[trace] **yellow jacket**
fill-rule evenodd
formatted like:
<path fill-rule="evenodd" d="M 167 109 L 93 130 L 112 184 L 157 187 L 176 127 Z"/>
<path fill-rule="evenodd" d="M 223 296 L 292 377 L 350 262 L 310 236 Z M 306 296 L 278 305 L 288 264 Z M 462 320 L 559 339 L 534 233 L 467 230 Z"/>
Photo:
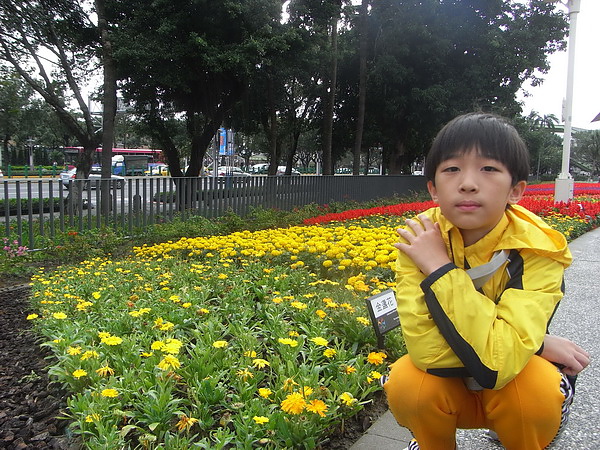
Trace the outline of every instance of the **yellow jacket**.
<path fill-rule="evenodd" d="M 396 265 L 398 310 L 404 338 L 411 359 L 418 368 L 438 376 L 474 377 L 483 388 L 500 389 L 520 372 L 531 357 L 541 348 L 548 324 L 564 292 L 563 275 L 572 258 L 563 235 L 550 227 L 534 214 L 519 206 L 510 206 L 496 227 L 476 243 L 465 248 L 460 232 L 441 213 L 439 208 L 433 208 L 425 212 L 434 222 L 438 222 L 452 262 L 425 277 L 407 255 L 400 251 Z M 510 250 L 509 260 L 477 291 L 465 270 L 487 263 L 498 250 Z"/>

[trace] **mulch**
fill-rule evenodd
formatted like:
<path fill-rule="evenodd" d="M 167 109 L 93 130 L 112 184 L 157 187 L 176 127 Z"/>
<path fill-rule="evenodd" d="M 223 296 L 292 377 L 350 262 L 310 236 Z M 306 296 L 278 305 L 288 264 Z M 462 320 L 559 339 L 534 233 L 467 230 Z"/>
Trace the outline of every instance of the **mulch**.
<path fill-rule="evenodd" d="M 67 421 L 59 418 L 65 408 L 65 393 L 58 384 L 50 383 L 46 369 L 48 364 L 45 358 L 49 355 L 36 343 L 36 337 L 31 330 L 31 325 L 26 319 L 29 310 L 27 297 L 29 292 L 27 284 L 0 289 L 0 448 L 9 450 L 40 449 L 72 450 L 79 447 L 72 438 L 66 437 L 64 433 Z"/>

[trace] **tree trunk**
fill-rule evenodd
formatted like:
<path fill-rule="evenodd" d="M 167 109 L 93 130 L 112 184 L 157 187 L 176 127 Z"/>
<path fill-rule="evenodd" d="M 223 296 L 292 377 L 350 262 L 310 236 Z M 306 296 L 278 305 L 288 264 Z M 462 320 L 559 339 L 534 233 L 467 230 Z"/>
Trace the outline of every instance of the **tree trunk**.
<path fill-rule="evenodd" d="M 367 54 L 367 42 L 368 38 L 367 34 L 368 0 L 363 0 L 360 9 L 359 31 L 360 35 L 359 48 L 359 85 L 358 108 L 355 139 L 353 154 L 353 175 L 359 175 L 360 171 L 360 157 L 361 153 L 365 114 L 366 94 L 367 72 L 366 68 Z"/>
<path fill-rule="evenodd" d="M 339 10 L 331 17 L 331 48 L 329 72 L 329 78 L 328 82 L 324 83 L 324 96 L 326 100 L 326 106 L 323 119 L 322 154 L 323 168 L 323 175 L 333 175 L 332 145 L 333 129 L 333 120 L 335 97 L 337 74 L 337 46 Z"/>
<path fill-rule="evenodd" d="M 7 168 L 10 164 L 10 157 L 8 149 L 8 145 L 10 140 L 10 135 L 6 134 L 3 140 L 2 156 L 2 164 Z"/>
<path fill-rule="evenodd" d="M 268 170 L 268 175 L 272 176 L 276 175 L 278 163 L 278 150 L 277 140 L 278 134 L 277 111 L 274 99 L 273 85 L 273 81 L 271 77 L 268 77 L 267 84 L 267 94 L 269 117 L 267 124 L 267 133 L 269 145 L 270 164 Z"/>
<path fill-rule="evenodd" d="M 113 51 L 106 17 L 105 4 L 104 0 L 95 0 L 96 10 L 98 17 L 98 28 L 100 32 L 102 46 L 103 72 L 104 77 L 103 84 L 103 90 L 102 137 L 101 176 L 103 180 L 101 184 L 101 212 L 104 217 L 110 213 L 111 203 L 111 197 L 110 180 L 112 172 L 112 152 L 114 137 L 115 120 L 117 105 L 116 80 L 116 66 L 113 57 Z"/>
<path fill-rule="evenodd" d="M 403 139 L 397 138 L 394 144 L 393 151 L 389 153 L 389 157 L 387 159 L 389 174 L 395 175 L 402 174 L 404 169 L 406 160 L 405 156 L 406 150 L 405 144 Z"/>

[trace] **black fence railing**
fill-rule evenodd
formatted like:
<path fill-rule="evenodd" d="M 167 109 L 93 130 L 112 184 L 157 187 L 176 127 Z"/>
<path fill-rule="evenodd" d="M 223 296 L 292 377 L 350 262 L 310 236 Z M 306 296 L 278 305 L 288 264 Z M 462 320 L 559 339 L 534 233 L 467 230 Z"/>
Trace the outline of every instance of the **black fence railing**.
<path fill-rule="evenodd" d="M 399 175 L 339 176 L 277 176 L 172 178 L 168 177 L 131 177 L 110 181 L 109 213 L 101 214 L 101 180 L 70 180 L 65 186 L 60 180 L 52 179 L 5 180 L 0 183 L 0 222 L 3 232 L 0 236 L 29 248 L 37 248 L 68 231 L 82 232 L 96 228 L 109 227 L 133 233 L 155 223 L 170 221 L 177 217 L 184 219 L 194 216 L 219 217 L 230 211 L 243 216 L 258 207 L 287 210 L 313 203 L 321 205 L 337 201 L 365 201 L 422 191 L 426 189 L 425 177 Z"/>

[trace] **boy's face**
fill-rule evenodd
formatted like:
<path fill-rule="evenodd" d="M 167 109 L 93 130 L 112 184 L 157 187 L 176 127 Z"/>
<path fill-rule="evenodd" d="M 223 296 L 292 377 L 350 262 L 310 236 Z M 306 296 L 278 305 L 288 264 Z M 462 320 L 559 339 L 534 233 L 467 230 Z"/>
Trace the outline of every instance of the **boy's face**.
<path fill-rule="evenodd" d="M 432 199 L 438 203 L 444 216 L 461 231 L 465 245 L 471 245 L 480 239 L 493 229 L 503 216 L 507 204 L 517 203 L 521 198 L 526 186 L 526 181 L 520 181 L 512 187 L 512 177 L 506 166 L 497 160 L 484 157 L 475 149 L 471 149 L 460 155 L 444 161 L 438 166 L 434 177 L 435 183 L 428 182 L 428 189 Z"/>

